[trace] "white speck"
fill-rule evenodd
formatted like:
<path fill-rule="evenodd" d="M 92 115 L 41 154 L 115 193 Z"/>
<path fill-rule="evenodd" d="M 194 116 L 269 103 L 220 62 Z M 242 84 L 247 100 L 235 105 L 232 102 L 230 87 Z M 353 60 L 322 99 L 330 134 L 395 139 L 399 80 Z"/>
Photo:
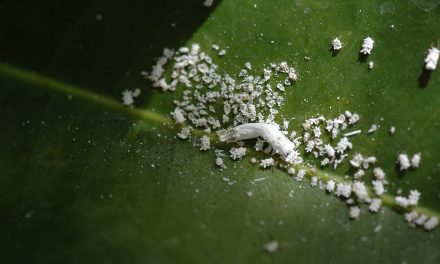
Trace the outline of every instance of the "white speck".
<path fill-rule="evenodd" d="M 378 128 L 378 125 L 374 124 L 373 124 L 367 132 L 367 133 L 371 133 L 375 132 Z"/>
<path fill-rule="evenodd" d="M 392 127 L 390 127 L 389 133 L 392 135 L 394 135 L 396 131 L 396 129 L 393 125 Z"/>
<path fill-rule="evenodd" d="M 333 180 L 329 180 L 328 182 L 327 180 L 326 189 L 328 192 L 333 192 L 335 189 L 335 182 Z"/>
<path fill-rule="evenodd" d="M 253 192 L 252 191 L 248 191 L 247 194 L 247 195 L 249 198 L 253 196 Z"/>
<path fill-rule="evenodd" d="M 359 218 L 360 214 L 360 208 L 357 206 L 351 206 L 349 209 L 349 216 L 350 218 L 355 220 Z"/>
<path fill-rule="evenodd" d="M 435 70 L 437 66 L 438 60 L 440 55 L 440 51 L 438 48 L 434 47 L 433 47 L 429 49 L 428 54 L 424 61 L 425 61 L 426 64 L 425 67 L 426 70 Z"/>
<path fill-rule="evenodd" d="M 370 61 L 368 64 L 369 71 L 370 70 L 372 70 L 374 66 L 374 62 Z"/>
<path fill-rule="evenodd" d="M 268 243 L 263 246 L 263 249 L 270 253 L 273 253 L 278 250 L 279 247 L 279 243 L 275 240 L 272 241 Z"/>
<path fill-rule="evenodd" d="M 374 40 L 372 38 L 368 37 L 363 40 L 362 48 L 360 52 L 361 53 L 365 54 L 363 55 L 370 54 L 374 46 Z"/>
<path fill-rule="evenodd" d="M 224 163 L 223 159 L 221 157 L 217 157 L 215 160 L 216 165 L 224 169 L 225 169 L 227 168 Z"/>
<path fill-rule="evenodd" d="M 257 159 L 254 157 L 253 156 L 250 160 L 250 161 L 252 164 L 256 164 L 257 163 Z"/>
<path fill-rule="evenodd" d="M 293 175 L 296 173 L 296 170 L 292 167 L 291 166 L 288 170 L 288 174 Z"/>
<path fill-rule="evenodd" d="M 345 137 L 353 136 L 361 133 L 361 130 L 354 130 L 356 131 L 349 132 L 344 134 Z"/>
<path fill-rule="evenodd" d="M 341 49 L 342 49 L 342 43 L 338 38 L 335 38 L 332 40 L 332 44 L 333 50 L 337 51 Z"/>
<path fill-rule="evenodd" d="M 212 49 L 217 51 L 221 48 L 216 44 L 214 44 L 210 47 L 212 47 Z"/>
<path fill-rule="evenodd" d="M 249 70 L 253 69 L 252 68 L 251 63 L 250 62 L 246 62 L 245 65 L 245 67 Z"/>
<path fill-rule="evenodd" d="M 101 21 L 103 19 L 103 15 L 101 14 L 96 14 L 95 18 L 97 21 Z"/>
<path fill-rule="evenodd" d="M 224 56 L 226 54 L 226 50 L 224 49 L 223 49 L 217 54 L 220 56 Z"/>
<path fill-rule="evenodd" d="M 267 178 L 262 177 L 264 178 L 258 178 L 253 180 L 253 182 L 256 182 L 265 180 Z"/>

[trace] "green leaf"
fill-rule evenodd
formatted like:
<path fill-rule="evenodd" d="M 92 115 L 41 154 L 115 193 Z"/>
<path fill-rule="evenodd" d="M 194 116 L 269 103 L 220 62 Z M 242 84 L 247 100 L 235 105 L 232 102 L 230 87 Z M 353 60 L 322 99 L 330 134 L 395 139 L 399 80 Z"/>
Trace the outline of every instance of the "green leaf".
<path fill-rule="evenodd" d="M 3 263 L 134 263 L 157 262 L 172 263 L 228 263 L 232 262 L 265 263 L 291 262 L 308 263 L 402 263 L 439 263 L 440 234 L 438 230 L 430 232 L 408 227 L 400 212 L 389 206 L 377 215 L 363 210 L 359 221 L 349 221 L 345 204 L 337 198 L 309 185 L 310 181 L 295 182 L 282 170 L 263 170 L 250 166 L 247 159 L 241 162 L 227 162 L 228 169 L 223 172 L 214 167 L 214 153 L 201 153 L 191 142 L 176 140 L 174 128 L 163 124 L 172 108 L 173 94 L 156 91 L 138 72 L 149 70 L 155 57 L 159 56 L 163 47 L 177 48 L 186 43 L 197 43 L 214 58 L 221 71 L 235 75 L 248 60 L 252 63 L 255 75 L 271 62 L 287 61 L 298 69 L 300 81 L 287 91 L 283 116 L 295 118 L 291 124 L 298 127 L 303 120 L 318 114 L 334 117 L 346 110 L 358 112 L 363 117 L 359 127 L 364 132 L 373 124 L 381 125 L 376 133 L 352 138 L 356 151 L 377 157 L 388 178 L 390 195 L 417 188 L 422 193 L 420 210 L 440 215 L 439 117 L 440 75 L 436 70 L 429 77 L 422 69 L 428 47 L 437 43 L 440 30 L 438 1 L 266 1 L 217 1 L 215 7 L 203 7 L 203 1 L 147 1 L 123 5 L 115 1 L 78 1 L 73 4 L 44 2 L 34 3 L 0 3 L 0 28 L 3 36 L 0 48 L 0 64 L 0 172 L 0 250 Z M 421 168 L 401 175 L 395 168 L 396 154 L 422 152 Z M 121 91 L 141 87 L 143 93 L 134 110 L 119 105 Z M 358 60 L 361 41 L 366 35 L 375 38 L 375 48 L 366 61 Z M 318 171 L 320 175 L 343 179 L 349 168 L 341 165 L 337 170 Z M 335 57 L 329 50 L 331 38 L 339 36 L 345 46 Z M 213 43 L 228 48 L 225 58 L 217 57 L 210 48 Z M 262 246 L 273 240 L 280 242 L 280 248 L 272 254 L 265 252 Z M 237 182 L 233 186 L 223 182 L 223 176 Z M 392 125 L 397 128 L 396 134 L 390 137 L 388 130 Z M 374 68 L 369 72 L 367 61 L 374 61 Z"/>

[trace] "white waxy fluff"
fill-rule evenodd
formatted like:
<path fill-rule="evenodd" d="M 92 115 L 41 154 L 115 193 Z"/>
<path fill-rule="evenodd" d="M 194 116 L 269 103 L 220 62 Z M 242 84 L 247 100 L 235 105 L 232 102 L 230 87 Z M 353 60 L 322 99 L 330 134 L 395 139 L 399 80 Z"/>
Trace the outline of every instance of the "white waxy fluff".
<path fill-rule="evenodd" d="M 436 217 L 430 217 L 424 224 L 424 228 L 427 230 L 431 230 L 438 226 L 439 222 L 438 218 Z"/>
<path fill-rule="evenodd" d="M 419 153 L 416 154 L 415 153 L 411 159 L 411 166 L 414 168 L 418 168 L 420 164 L 421 158 L 421 154 Z"/>
<path fill-rule="evenodd" d="M 200 138 L 200 150 L 205 151 L 209 149 L 210 149 L 210 138 L 207 136 L 205 135 Z"/>
<path fill-rule="evenodd" d="M 371 200 L 368 194 L 365 184 L 362 182 L 356 181 L 358 182 L 354 182 L 352 188 L 353 192 L 355 193 L 359 200 L 360 201 L 366 202 L 370 202 Z"/>
<path fill-rule="evenodd" d="M 382 204 L 382 200 L 378 198 L 373 198 L 369 206 L 369 210 L 372 212 L 378 212 Z"/>
<path fill-rule="evenodd" d="M 274 164 L 274 159 L 272 158 L 269 158 L 261 160 L 261 162 L 260 166 L 264 168 L 272 167 Z"/>
<path fill-rule="evenodd" d="M 223 130 L 218 132 L 219 137 L 221 141 L 233 142 L 245 140 L 254 138 L 261 137 L 267 142 L 269 143 L 275 153 L 277 153 L 286 159 L 293 155 L 297 153 L 294 143 L 289 140 L 280 130 L 277 125 L 262 123 L 248 123 L 246 124 L 242 124 L 227 130 Z M 299 155 L 297 160 L 296 160 L 295 164 L 299 163 Z"/>
<path fill-rule="evenodd" d="M 425 61 L 426 64 L 425 67 L 426 70 L 435 70 L 437 66 L 438 60 L 440 55 L 440 51 L 438 48 L 434 47 L 429 49 L 428 54 L 424 61 Z"/>
<path fill-rule="evenodd" d="M 332 40 L 332 44 L 333 50 L 337 51 L 341 49 L 342 49 L 342 42 L 338 39 L 340 38 L 335 37 L 337 38 L 335 38 Z"/>
<path fill-rule="evenodd" d="M 409 161 L 408 155 L 404 154 L 399 154 L 398 157 L 397 162 L 400 166 L 400 169 L 401 171 L 406 170 L 411 167 L 410 159 Z"/>
<path fill-rule="evenodd" d="M 372 38 L 368 37 L 363 40 L 362 48 L 360 52 L 361 53 L 365 54 L 363 55 L 370 54 L 374 46 L 374 40 Z"/>

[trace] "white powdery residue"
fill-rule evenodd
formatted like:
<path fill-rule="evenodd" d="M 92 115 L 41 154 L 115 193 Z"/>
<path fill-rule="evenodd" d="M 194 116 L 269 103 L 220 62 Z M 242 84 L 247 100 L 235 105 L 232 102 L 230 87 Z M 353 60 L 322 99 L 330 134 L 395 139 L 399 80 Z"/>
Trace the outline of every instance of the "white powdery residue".
<path fill-rule="evenodd" d="M 275 240 L 272 241 L 264 245 L 263 248 L 264 250 L 270 253 L 273 253 L 278 250 L 279 246 L 279 243 Z"/>
<path fill-rule="evenodd" d="M 385 192 L 384 186 L 382 182 L 383 181 L 377 180 L 373 180 L 375 181 L 372 181 L 373 188 L 375 193 L 380 196 L 381 195 Z"/>
<path fill-rule="evenodd" d="M 372 38 L 368 37 L 363 40 L 362 48 L 360 52 L 361 53 L 365 54 L 363 55 L 370 54 L 374 46 L 374 40 Z"/>
<path fill-rule="evenodd" d="M 373 174 L 376 179 L 381 181 L 385 179 L 385 172 L 379 167 L 377 167 L 373 169 Z"/>
<path fill-rule="evenodd" d="M 437 227 L 439 223 L 439 222 L 438 218 L 433 216 L 434 217 L 430 217 L 424 224 L 425 231 L 426 230 L 431 230 Z"/>
<path fill-rule="evenodd" d="M 421 155 L 420 153 L 416 153 L 416 155 L 415 153 L 411 159 L 411 166 L 414 168 L 418 168 L 420 164 L 421 159 Z"/>
<path fill-rule="evenodd" d="M 161 90 L 167 91 L 165 90 L 170 90 L 170 86 L 166 83 L 162 76 L 165 70 L 164 67 L 167 63 L 173 56 L 174 55 L 174 51 L 167 48 L 165 48 L 163 52 L 163 56 L 159 58 L 156 63 L 153 67 L 151 73 L 147 76 L 146 77 L 152 81 L 154 87 L 159 87 L 163 89 Z"/>
<path fill-rule="evenodd" d="M 327 181 L 326 185 L 325 189 L 326 187 L 326 191 L 331 192 L 333 192 L 335 189 L 336 184 L 335 183 L 333 180 L 328 180 L 330 181 Z"/>
<path fill-rule="evenodd" d="M 338 183 L 336 187 L 336 193 L 335 191 L 336 196 L 341 197 L 349 198 L 350 197 L 352 192 L 352 188 L 350 184 L 340 183 Z"/>
<path fill-rule="evenodd" d="M 367 133 L 371 133 L 375 132 L 378 128 L 378 125 L 374 124 L 373 124 L 367 132 Z"/>
<path fill-rule="evenodd" d="M 338 50 L 342 49 L 342 42 L 338 39 L 340 38 L 335 37 L 332 41 L 332 47 L 334 51 L 338 51 Z"/>
<path fill-rule="evenodd" d="M 368 194 L 365 184 L 362 182 L 357 181 L 352 184 L 352 190 L 356 195 L 359 201 L 366 202 L 370 202 L 371 200 Z"/>
<path fill-rule="evenodd" d="M 309 184 L 313 187 L 316 187 L 318 183 L 318 177 L 317 176 L 313 176 L 311 179 L 311 183 Z"/>
<path fill-rule="evenodd" d="M 209 149 L 210 149 L 210 138 L 207 136 L 205 135 L 200 138 L 200 150 L 205 151 Z"/>
<path fill-rule="evenodd" d="M 378 212 L 382 204 L 382 200 L 378 198 L 373 198 L 375 199 L 372 199 L 370 204 L 369 206 L 369 210 L 372 212 L 376 212 L 374 213 Z"/>
<path fill-rule="evenodd" d="M 361 133 L 363 131 L 359 130 L 354 130 L 356 131 L 349 132 L 344 134 L 344 137 L 347 137 L 356 135 Z"/>
<path fill-rule="evenodd" d="M 401 171 L 409 169 L 411 165 L 410 161 L 407 154 L 399 154 L 398 157 L 397 162 L 400 166 L 400 168 L 399 168 Z"/>
<path fill-rule="evenodd" d="M 273 158 L 269 158 L 261 160 L 260 166 L 264 168 L 272 167 L 273 166 L 275 162 Z"/>
<path fill-rule="evenodd" d="M 296 175 L 295 180 L 299 182 L 301 182 L 303 179 L 306 173 L 306 171 L 302 169 L 300 169 Z"/>
<path fill-rule="evenodd" d="M 243 147 L 239 147 L 239 148 L 232 147 L 229 152 L 230 152 L 230 157 L 235 160 L 240 159 L 246 154 L 246 151 L 247 149 Z"/>
<path fill-rule="evenodd" d="M 190 129 L 191 128 L 185 127 L 181 129 L 181 132 L 177 133 L 177 136 L 181 139 L 187 139 L 190 135 L 191 132 Z"/>
<path fill-rule="evenodd" d="M 215 0 L 205 0 L 204 2 L 204 6 L 209 7 L 213 5 L 214 1 Z"/>
<path fill-rule="evenodd" d="M 429 49 L 428 54 L 424 61 L 425 61 L 426 64 L 425 67 L 426 70 L 435 70 L 437 66 L 438 60 L 440 55 L 440 51 L 438 48 L 434 47 L 433 47 Z"/>
<path fill-rule="evenodd" d="M 349 209 L 349 216 L 350 218 L 355 220 L 359 218 L 360 214 L 360 208 L 357 206 L 351 206 Z"/>

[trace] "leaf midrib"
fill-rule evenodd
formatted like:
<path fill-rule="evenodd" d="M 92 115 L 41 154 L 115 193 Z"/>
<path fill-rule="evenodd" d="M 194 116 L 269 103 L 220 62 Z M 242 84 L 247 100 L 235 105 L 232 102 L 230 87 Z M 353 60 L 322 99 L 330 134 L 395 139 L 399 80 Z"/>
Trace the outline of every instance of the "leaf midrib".
<path fill-rule="evenodd" d="M 94 93 L 80 87 L 64 83 L 52 78 L 29 71 L 17 68 L 7 64 L 0 64 L 0 76 L 32 85 L 34 87 L 42 88 L 54 92 L 70 95 L 75 98 L 81 99 L 95 105 L 103 107 L 125 114 L 134 118 L 144 120 L 153 123 L 171 128 L 178 128 L 178 126 L 173 125 L 172 121 L 164 115 L 148 110 L 124 106 L 119 102 L 107 96 Z M 419 206 L 419 205 L 409 208 L 402 208 L 396 204 L 392 195 L 385 194 L 380 197 L 385 205 L 399 212 L 414 210 L 421 214 L 433 216 L 440 218 L 440 212 L 427 207 Z M 344 177 L 333 172 L 324 171 L 314 166 L 298 165 L 296 169 L 304 169 L 308 177 L 316 176 L 321 180 L 327 180 L 331 179 L 338 183 L 342 183 L 347 182 Z M 217 139 L 212 142 L 217 145 L 222 145 Z M 371 187 L 369 190 L 370 194 L 373 194 Z"/>

